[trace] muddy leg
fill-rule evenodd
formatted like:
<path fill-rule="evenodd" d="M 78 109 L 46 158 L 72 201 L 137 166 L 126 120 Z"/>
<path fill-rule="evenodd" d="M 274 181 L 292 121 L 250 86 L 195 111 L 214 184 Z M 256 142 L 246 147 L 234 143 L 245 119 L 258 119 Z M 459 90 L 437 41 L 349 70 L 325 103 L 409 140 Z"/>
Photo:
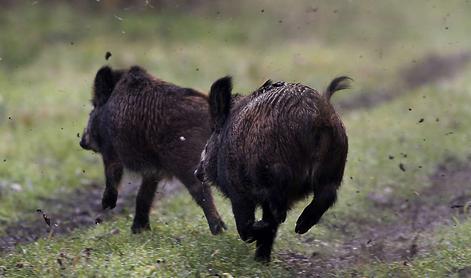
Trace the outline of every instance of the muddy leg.
<path fill-rule="evenodd" d="M 320 219 L 325 212 L 334 204 L 337 198 L 337 190 L 338 186 L 335 184 L 329 184 L 322 186 L 320 186 L 321 190 L 314 192 L 314 198 L 312 202 L 305 208 L 300 216 L 297 221 L 295 231 L 297 233 L 302 234 L 308 231 L 313 225 L 317 224 Z"/>
<path fill-rule="evenodd" d="M 152 205 L 155 194 L 159 180 L 158 176 L 148 175 L 150 176 L 144 175 L 138 194 L 136 198 L 136 207 L 135 214 L 133 222 L 131 229 L 133 233 L 139 233 L 145 230 L 150 230 L 149 217 L 150 210 Z"/>
<path fill-rule="evenodd" d="M 202 208 L 208 223 L 211 233 L 214 235 L 222 233 L 227 228 L 225 224 L 222 220 L 218 212 L 214 202 L 210 187 L 205 183 L 201 183 L 194 177 L 193 173 L 190 173 L 184 177 L 180 176 L 179 178 L 186 187 L 191 195 L 198 205 Z"/>
<path fill-rule="evenodd" d="M 121 180 L 123 173 L 123 167 L 116 154 L 115 155 L 113 151 L 109 151 L 102 154 L 105 171 L 106 187 L 102 197 L 102 208 L 105 209 L 109 208 L 111 209 L 115 208 L 118 196 L 118 186 Z"/>
<path fill-rule="evenodd" d="M 274 241 L 279 225 L 279 221 L 275 217 L 272 212 L 269 204 L 263 204 L 262 207 L 263 211 L 263 215 L 262 220 L 255 223 L 254 226 L 254 233 L 257 237 L 255 259 L 262 262 L 269 262 L 271 258 L 271 254 Z"/>

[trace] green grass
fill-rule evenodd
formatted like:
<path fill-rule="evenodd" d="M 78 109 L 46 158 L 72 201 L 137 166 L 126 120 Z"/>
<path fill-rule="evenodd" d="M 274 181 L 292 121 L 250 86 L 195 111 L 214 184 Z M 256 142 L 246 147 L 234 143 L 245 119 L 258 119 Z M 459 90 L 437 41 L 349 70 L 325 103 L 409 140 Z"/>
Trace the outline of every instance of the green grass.
<path fill-rule="evenodd" d="M 131 234 L 129 228 L 130 217 L 122 217 L 116 221 L 106 223 L 65 238 L 45 240 L 20 248 L 16 254 L 7 258 L 6 264 L 0 264 L 7 269 L 5 274 L 19 277 L 27 275 L 40 276 L 48 275 L 53 276 L 125 276 L 131 273 L 133 277 L 154 276 L 160 277 L 191 276 L 207 276 L 226 273 L 239 277 L 256 275 L 281 277 L 289 274 L 279 266 L 271 267 L 260 265 L 252 260 L 253 248 L 244 244 L 237 236 L 230 218 L 228 205 L 221 205 L 225 212 L 224 216 L 230 224 L 231 231 L 220 236 L 212 236 L 209 232 L 206 222 L 201 212 L 194 203 L 190 202 L 188 196 L 181 195 L 165 201 L 154 214 L 152 226 L 154 231 L 135 236 Z M 57 259 L 62 259 L 63 267 L 58 264 Z M 91 249 L 87 257 L 87 248 Z M 18 263 L 24 267 L 19 268 Z"/>
<path fill-rule="evenodd" d="M 310 14 L 311 4 L 303 1 L 288 7 L 281 1 L 276 4 L 256 3 L 249 7 L 245 2 L 236 7 L 223 5 L 216 10 L 210 9 L 190 15 L 177 10 L 166 13 L 119 11 L 103 14 L 85 14 L 65 6 L 58 7 L 57 16 L 51 17 L 43 5 L 28 6 L 0 13 L 0 186 L 0 230 L 19 219 L 29 219 L 36 208 L 44 204 L 40 197 L 68 193 L 90 180 L 103 181 L 100 157 L 79 149 L 77 135 L 85 126 L 90 106 L 91 84 L 97 69 L 104 64 L 122 68 L 138 63 L 160 78 L 206 92 L 213 80 L 227 74 L 235 76 L 235 92 L 248 93 L 269 79 L 301 82 L 322 90 L 335 75 L 348 74 L 355 78 L 354 90 L 337 93 L 334 102 L 368 90 L 403 88 L 398 76 L 401 69 L 429 52 L 451 53 L 468 49 L 471 44 L 467 31 L 471 25 L 469 17 L 470 5 L 456 2 L 444 4 L 440 1 L 415 1 L 407 8 L 389 3 L 332 1 L 317 6 L 317 12 Z M 202 212 L 186 193 L 164 200 L 154 211 L 152 218 L 153 231 L 136 236 L 129 233 L 130 216 L 121 216 L 98 226 L 76 231 L 69 235 L 20 246 L 13 252 L 0 258 L 0 276 L 22 277 L 27 275 L 44 276 L 207 276 L 226 273 L 235 276 L 286 277 L 292 275 L 281 260 L 280 253 L 291 251 L 309 255 L 316 251 L 327 255 L 347 238 L 334 228 L 348 223 L 352 218 L 384 224 L 396 218 L 394 214 L 376 209 L 368 198 L 369 192 L 377 192 L 388 186 L 398 198 L 409 196 L 429 185 L 428 177 L 438 162 L 451 155 L 462 158 L 470 154 L 471 128 L 471 82 L 466 77 L 471 75 L 471 68 L 467 67 L 457 78 L 414 90 L 393 101 L 369 110 L 355 111 L 341 115 L 348 132 L 350 145 L 347 169 L 337 205 L 326 214 L 321 224 L 302 237 L 294 233 L 294 223 L 308 200 L 294 209 L 281 229 L 276 243 L 273 264 L 266 266 L 253 262 L 254 247 L 238 239 L 228 201 L 218 197 L 217 204 L 230 230 L 221 236 L 211 236 Z M 354 268 L 367 276 L 422 276 L 439 277 L 470 265 L 470 220 L 464 220 L 454 226 L 431 231 L 431 250 L 413 260 L 410 264 L 373 262 Z M 110 61 L 103 60 L 106 51 L 113 52 Z M 408 171 L 402 172 L 398 166 L 402 161 Z M 345 269 L 337 275 L 351 273 L 352 269 Z M 408 153 L 408 158 L 401 158 L 400 153 Z M 20 185 L 19 191 L 13 188 L 14 183 Z"/>

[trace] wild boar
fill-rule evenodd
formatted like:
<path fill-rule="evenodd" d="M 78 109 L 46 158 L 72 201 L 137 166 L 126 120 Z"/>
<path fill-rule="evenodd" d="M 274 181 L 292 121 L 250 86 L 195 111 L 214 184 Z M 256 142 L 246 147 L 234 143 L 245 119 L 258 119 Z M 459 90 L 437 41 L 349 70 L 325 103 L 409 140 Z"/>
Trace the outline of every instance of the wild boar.
<path fill-rule="evenodd" d="M 350 77 L 342 76 L 333 80 L 323 94 L 305 85 L 282 82 L 273 83 L 269 80 L 260 88 L 248 96 L 231 96 L 232 82 L 230 77 L 221 78 L 212 85 L 209 97 L 212 133 L 201 155 L 201 161 L 194 173 L 200 181 L 213 183 L 230 199 L 238 231 L 242 240 L 249 242 L 256 241 L 257 248 L 255 258 L 262 261 L 269 261 L 278 226 L 285 220 L 288 211 L 296 201 L 303 199 L 312 193 L 315 197 L 298 218 L 295 231 L 300 234 L 307 232 L 336 201 L 337 191 L 342 181 L 348 150 L 348 140 L 343 124 L 330 102 L 333 93 L 349 87 Z M 254 212 L 257 206 L 261 206 L 263 213 L 262 220 L 255 222 Z"/>
<path fill-rule="evenodd" d="M 207 96 L 192 89 L 180 87 L 153 77 L 140 67 L 134 66 L 127 70 L 113 70 L 106 65 L 98 71 L 94 80 L 92 106 L 87 126 L 84 130 L 80 144 L 82 148 L 100 153 L 104 163 L 106 186 L 102 200 L 102 209 L 115 208 L 118 196 L 118 187 L 125 169 L 138 174 L 143 178 L 137 195 L 135 214 L 131 230 L 134 234 L 150 228 L 149 221 L 149 214 L 159 180 L 174 177 L 183 183 L 199 206 L 202 207 L 212 233 L 217 234 L 227 228 L 217 212 L 209 185 L 199 182 L 192 173 L 198 163 L 201 151 L 210 133 Z"/>

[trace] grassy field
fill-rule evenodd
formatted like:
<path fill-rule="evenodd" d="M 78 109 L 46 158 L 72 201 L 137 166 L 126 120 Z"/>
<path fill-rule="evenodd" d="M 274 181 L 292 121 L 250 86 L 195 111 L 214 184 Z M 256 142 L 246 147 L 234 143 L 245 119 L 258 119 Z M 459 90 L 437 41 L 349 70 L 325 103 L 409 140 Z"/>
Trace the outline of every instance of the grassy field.
<path fill-rule="evenodd" d="M 255 4 L 243 1 L 238 5 L 219 5 L 190 13 L 178 8 L 157 12 L 153 10 L 118 10 L 107 13 L 77 11 L 67 6 L 56 7 L 55 16 L 51 16 L 47 4 L 27 2 L 0 12 L 0 237 L 7 236 L 18 223 L 38 221 L 37 207 L 51 213 L 60 214 L 46 198 L 70 198 L 72 205 L 76 190 L 86 188 L 90 182 L 104 184 L 100 157 L 79 148 L 77 134 L 82 132 L 90 110 L 91 84 L 97 69 L 105 63 L 118 68 L 139 64 L 161 79 L 206 92 L 213 80 L 228 74 L 234 75 L 235 92 L 249 93 L 268 79 L 301 82 L 321 90 L 337 75 L 346 74 L 354 78 L 354 89 L 336 94 L 333 102 L 343 101 L 366 92 L 388 90 L 401 96 L 369 109 L 355 109 L 341 113 L 350 141 L 347 169 L 337 205 L 327 213 L 319 225 L 302 237 L 294 233 L 294 223 L 308 201 L 301 203 L 291 212 L 279 232 L 272 263 L 268 266 L 253 262 L 254 247 L 239 240 L 228 201 L 217 195 L 217 206 L 230 229 L 221 236 L 212 236 L 201 211 L 184 191 L 157 202 L 151 218 L 152 232 L 136 235 L 130 234 L 133 206 L 99 225 L 81 228 L 57 237 L 45 233 L 43 238 L 0 253 L 0 277 L 49 276 L 130 276 L 135 277 L 214 276 L 233 277 L 348 276 L 355 275 L 371 277 L 462 277 L 471 271 L 471 222 L 468 209 L 437 214 L 437 223 L 402 236 L 399 240 L 388 234 L 386 246 L 372 251 L 366 242 L 398 223 L 407 222 L 411 208 L 449 207 L 450 201 L 460 197 L 461 205 L 471 200 L 470 164 L 471 120 L 471 67 L 465 64 L 455 76 L 414 88 L 406 87 L 401 73 L 431 53 L 446 55 L 470 52 L 471 5 L 463 1 L 416 1 L 407 3 L 407 7 L 392 2 L 360 1 L 334 1 L 313 4 L 304 0 L 294 4 L 260 1 Z M 443 179 L 434 179 L 438 167 L 451 157 L 459 163 L 461 171 L 449 170 Z M 405 259 L 383 253 L 408 250 L 417 237 L 418 252 Z M 421 198 L 426 200 L 420 207 L 404 203 L 421 203 Z M 113 53 L 108 62 L 104 58 L 106 51 Z"/>

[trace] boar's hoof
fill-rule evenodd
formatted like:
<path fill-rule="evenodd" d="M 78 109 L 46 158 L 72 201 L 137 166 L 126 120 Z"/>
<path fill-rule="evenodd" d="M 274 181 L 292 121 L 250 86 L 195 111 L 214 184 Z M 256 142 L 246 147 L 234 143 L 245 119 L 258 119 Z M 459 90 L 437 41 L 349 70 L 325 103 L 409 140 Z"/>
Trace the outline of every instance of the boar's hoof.
<path fill-rule="evenodd" d="M 259 252 L 258 249 L 254 257 L 255 261 L 265 264 L 268 264 L 270 262 L 271 258 L 269 252 L 268 254 L 265 252 Z"/>
<path fill-rule="evenodd" d="M 266 237 L 267 233 L 269 233 L 269 232 L 271 228 L 270 224 L 262 220 L 261 220 L 254 223 L 245 229 L 243 232 L 239 233 L 241 239 L 247 243 L 252 243 L 262 238 Z"/>
<path fill-rule="evenodd" d="M 224 230 L 227 230 L 227 226 L 226 225 L 221 219 L 218 219 L 210 224 L 209 225 L 210 229 L 212 234 L 215 235 L 221 234 Z"/>
<path fill-rule="evenodd" d="M 253 233 L 253 231 L 252 227 L 248 227 L 243 230 L 244 231 L 239 231 L 239 233 L 240 239 L 247 243 L 251 243 L 255 241 L 256 239 Z"/>
<path fill-rule="evenodd" d="M 317 223 L 317 222 L 308 221 L 307 219 L 303 219 L 301 216 L 300 220 L 299 218 L 296 224 L 295 231 L 295 232 L 299 234 L 303 234 L 307 232 L 311 227 Z"/>
<path fill-rule="evenodd" d="M 138 223 L 134 223 L 131 228 L 132 233 L 134 234 L 138 234 L 142 232 L 151 230 L 150 225 L 149 223 L 144 224 Z"/>
<path fill-rule="evenodd" d="M 106 189 L 103 195 L 102 200 L 102 208 L 104 209 L 108 209 L 106 208 L 112 209 L 116 207 L 116 205 L 118 197 L 118 193 L 116 190 L 112 190 Z"/>

